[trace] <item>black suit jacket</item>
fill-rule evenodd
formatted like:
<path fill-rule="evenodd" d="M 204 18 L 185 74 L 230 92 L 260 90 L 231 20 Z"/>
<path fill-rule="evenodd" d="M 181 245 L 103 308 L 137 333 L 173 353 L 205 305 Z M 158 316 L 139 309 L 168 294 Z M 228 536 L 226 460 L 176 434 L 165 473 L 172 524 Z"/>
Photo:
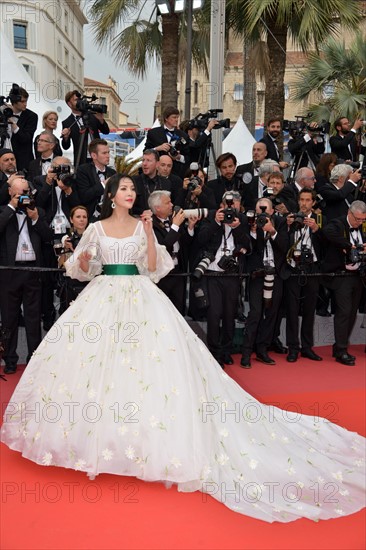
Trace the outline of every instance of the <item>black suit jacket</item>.
<path fill-rule="evenodd" d="M 143 174 L 133 177 L 136 193 L 136 199 L 132 211 L 134 215 L 140 215 L 145 210 L 149 209 L 148 203 L 148 199 L 151 193 L 156 190 L 166 190 L 170 192 L 172 191 L 172 184 L 170 179 L 161 177 L 157 175 L 153 180 L 149 178 Z"/>
<path fill-rule="evenodd" d="M 5 173 L 0 171 L 0 206 L 7 205 L 9 202 L 9 197 L 10 197 L 9 193 L 8 178 Z"/>
<path fill-rule="evenodd" d="M 338 158 L 345 160 L 356 160 L 356 133 L 351 131 L 343 137 L 338 134 L 334 136 L 331 136 L 329 141 L 332 152 L 336 154 Z M 350 145 L 351 153 L 348 146 Z"/>
<path fill-rule="evenodd" d="M 324 153 L 325 149 L 324 141 L 320 143 L 316 143 L 311 139 L 307 141 L 302 136 L 295 139 L 291 138 L 288 142 L 288 149 L 290 153 L 294 157 L 294 161 L 296 168 L 296 170 L 302 167 L 308 167 L 309 157 L 316 168 L 321 156 Z"/>
<path fill-rule="evenodd" d="M 152 218 L 153 222 L 153 229 L 159 244 L 164 245 L 171 256 L 173 253 L 173 246 L 177 241 L 179 244 L 179 251 L 177 256 L 178 264 L 174 270 L 181 272 L 186 272 L 188 265 L 189 248 L 194 238 L 195 237 L 189 235 L 187 228 L 184 224 L 181 225 L 178 232 L 171 229 L 169 231 L 165 228 L 164 223 L 159 220 L 154 214 Z"/>
<path fill-rule="evenodd" d="M 27 179 L 32 182 L 36 177 L 41 176 L 42 176 L 42 162 L 40 157 L 38 157 L 30 162 L 27 175 Z M 50 158 L 53 158 L 52 154 Z"/>
<path fill-rule="evenodd" d="M 216 204 L 216 208 L 219 208 L 222 201 L 222 197 L 226 191 L 238 191 L 242 195 L 244 186 L 242 180 L 239 176 L 234 175 L 233 180 L 228 180 L 222 176 L 221 176 L 216 179 L 211 180 L 207 182 L 206 187 L 213 191 L 215 199 Z"/>
<path fill-rule="evenodd" d="M 68 139 L 63 138 L 61 144 L 63 149 L 68 150 L 70 147 L 72 141 L 74 149 L 74 165 L 76 168 L 77 162 L 78 154 L 82 136 L 83 136 L 83 143 L 79 165 L 83 164 L 87 162 L 87 158 L 88 136 L 87 131 L 84 130 L 81 132 L 78 124 L 73 114 L 70 114 L 70 116 L 62 122 L 62 128 L 71 128 L 71 133 Z M 89 121 L 89 129 L 92 139 L 100 138 L 100 133 L 109 134 L 109 127 L 106 122 L 102 123 L 91 113 Z"/>
<path fill-rule="evenodd" d="M 46 176 L 37 176 L 34 181 L 34 185 L 37 190 L 37 193 L 35 199 L 37 208 L 39 205 L 45 212 L 47 223 L 50 224 L 56 215 L 58 203 L 56 194 L 55 183 L 49 186 L 46 182 Z M 74 185 L 73 188 L 73 192 L 69 195 L 67 195 L 61 190 L 61 208 L 70 223 L 70 212 L 72 208 L 81 204 L 79 196 Z"/>
<path fill-rule="evenodd" d="M 343 271 L 345 270 L 345 265 L 346 255 L 344 250 L 349 251 L 352 246 L 350 236 L 350 228 L 347 220 L 347 216 L 343 216 L 339 218 L 331 220 L 325 227 L 323 232 L 327 241 L 325 247 L 323 266 L 323 272 L 327 273 Z M 362 232 L 362 226 L 358 229 L 361 231 L 363 243 L 366 243 L 366 234 Z"/>
<path fill-rule="evenodd" d="M 272 216 L 272 222 L 277 232 L 275 239 L 269 238 L 272 247 L 274 258 L 274 262 L 277 275 L 279 275 L 283 278 L 285 278 L 285 268 L 286 254 L 289 247 L 288 245 L 289 241 L 286 218 L 278 216 Z M 247 267 L 249 273 L 259 269 L 263 269 L 264 254 L 266 243 L 265 234 L 261 228 L 257 228 L 257 238 L 250 237 L 252 253 L 247 258 Z"/>
<path fill-rule="evenodd" d="M 29 163 L 34 159 L 32 145 L 33 147 L 33 137 L 37 127 L 38 121 L 38 115 L 29 109 L 25 109 L 20 115 L 17 124 L 20 130 L 15 134 L 13 134 L 11 139 L 12 149 L 16 158 L 16 164 L 18 170 L 28 169 Z"/>
<path fill-rule="evenodd" d="M 280 159 L 280 158 L 276 148 L 272 139 L 267 133 L 263 138 L 259 140 L 261 142 L 266 144 L 267 150 L 267 159 L 271 159 L 279 163 Z"/>
<path fill-rule="evenodd" d="M 97 170 L 94 163 L 86 163 L 79 166 L 76 172 L 76 189 L 80 198 L 80 204 L 84 205 L 88 209 L 89 219 L 93 215 L 96 206 L 100 201 L 104 193 L 104 188 L 97 173 Z M 114 169 L 108 166 L 107 165 L 105 172 L 105 177 L 106 179 L 117 173 Z"/>
<path fill-rule="evenodd" d="M 19 228 L 16 213 L 9 205 L 0 208 L 0 265 L 11 266 L 15 265 L 15 261 L 19 235 Z M 36 257 L 36 265 L 42 265 L 41 243 L 51 241 L 53 233 L 49 227 L 46 220 L 45 215 L 42 209 L 38 209 L 39 218 L 33 226 L 31 219 L 27 216 L 27 222 L 30 238 Z"/>
<path fill-rule="evenodd" d="M 326 202 L 326 206 L 323 210 L 328 220 L 331 220 L 347 214 L 349 207 L 347 203 L 351 204 L 355 199 L 355 194 L 357 187 L 350 181 L 346 181 L 341 189 L 337 189 L 333 184 L 329 183 L 324 185 L 321 190 L 321 195 Z"/>
<path fill-rule="evenodd" d="M 185 156 L 185 162 L 183 163 L 173 160 L 173 167 L 172 172 L 177 175 L 183 179 L 186 171 L 189 166 L 190 156 L 189 137 L 186 133 L 179 129 L 175 129 L 173 133 L 181 138 L 186 142 L 180 145 L 180 150 L 181 154 Z M 168 143 L 167 135 L 165 131 L 164 126 L 159 127 L 150 129 L 147 133 L 145 146 L 144 150 L 149 149 L 153 149 L 158 146 L 164 143 Z M 159 151 L 158 154 L 166 154 L 165 152 Z"/>

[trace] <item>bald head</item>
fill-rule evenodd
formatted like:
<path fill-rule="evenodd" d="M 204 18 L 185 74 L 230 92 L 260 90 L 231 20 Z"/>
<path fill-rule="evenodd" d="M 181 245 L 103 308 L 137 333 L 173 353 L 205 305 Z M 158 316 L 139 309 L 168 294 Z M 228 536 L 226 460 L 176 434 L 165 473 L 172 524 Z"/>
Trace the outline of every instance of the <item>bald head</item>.
<path fill-rule="evenodd" d="M 259 166 L 260 163 L 263 162 L 267 155 L 267 148 L 265 143 L 260 142 L 256 142 L 253 146 L 252 151 L 252 155 L 253 161 L 256 166 Z"/>

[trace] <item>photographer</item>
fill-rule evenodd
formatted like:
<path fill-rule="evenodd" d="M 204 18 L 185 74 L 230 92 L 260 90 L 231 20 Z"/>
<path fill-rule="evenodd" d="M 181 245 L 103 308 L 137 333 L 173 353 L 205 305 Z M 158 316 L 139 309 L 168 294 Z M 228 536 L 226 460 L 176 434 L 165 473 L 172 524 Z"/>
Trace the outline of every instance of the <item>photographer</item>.
<path fill-rule="evenodd" d="M 223 368 L 225 364 L 234 364 L 231 355 L 240 287 L 239 268 L 240 258 L 250 248 L 249 233 L 246 217 L 239 212 L 241 195 L 237 193 L 226 192 L 222 198 L 222 204 L 216 212 L 211 214 L 201 222 L 197 238 L 201 251 L 201 262 L 206 258 L 207 273 L 212 273 L 217 275 L 207 277 L 208 308 L 207 313 L 207 345 L 211 352 Z M 232 273 L 232 275 L 216 276 L 220 273 Z"/>
<path fill-rule="evenodd" d="M 271 199 L 276 214 L 283 216 L 287 216 L 291 212 L 295 211 L 297 207 L 295 196 L 293 191 L 289 185 L 285 185 L 284 175 L 280 172 L 273 172 L 267 176 L 267 189 L 264 191 L 263 196 Z"/>
<path fill-rule="evenodd" d="M 28 92 L 14 83 L 9 93 L 9 97 L 11 104 L 11 108 L 13 112 L 13 116 L 9 118 L 11 138 L 11 147 L 14 153 L 18 170 L 28 169 L 29 163 L 34 159 L 32 147 L 33 143 L 33 137 L 37 127 L 38 119 L 38 115 L 27 108 L 27 104 L 29 96 Z"/>
<path fill-rule="evenodd" d="M 197 163 L 191 163 L 189 170 L 188 169 L 183 180 L 182 203 L 183 201 L 182 207 L 186 209 L 202 208 L 206 208 L 210 210 L 216 210 L 216 204 L 213 191 L 207 186 L 206 181 L 207 177 L 206 175 Z"/>
<path fill-rule="evenodd" d="M 30 162 L 27 176 L 31 182 L 37 176 L 47 175 L 48 170 L 54 157 L 54 150 L 57 143 L 57 139 L 54 135 L 47 132 L 42 132 L 36 140 L 37 152 L 40 155 L 36 159 Z"/>
<path fill-rule="evenodd" d="M 175 267 L 170 273 L 159 281 L 158 286 L 169 298 L 181 314 L 184 315 L 185 309 L 186 277 L 171 276 L 172 273 L 183 273 L 187 272 L 189 247 L 193 239 L 195 225 L 199 217 L 188 218 L 188 223 L 186 227 L 184 223 L 186 218 L 183 210 L 179 208 L 173 212 L 173 204 L 172 204 L 169 191 L 159 190 L 161 191 L 155 191 L 149 196 L 148 205 L 153 214 L 152 219 L 154 232 L 159 244 L 164 245 L 169 253 L 172 257 Z"/>
<path fill-rule="evenodd" d="M 321 192 L 323 198 L 326 202 L 326 206 L 324 209 L 324 213 L 329 221 L 335 218 L 346 215 L 349 207 L 355 199 L 356 191 L 359 191 L 358 183 L 361 179 L 361 172 L 358 170 L 353 171 L 352 167 L 346 164 L 337 164 L 332 170 L 330 176 L 330 183 L 323 186 Z"/>
<path fill-rule="evenodd" d="M 293 170 L 290 171 L 294 173 L 300 168 L 307 167 L 315 170 L 321 156 L 325 150 L 325 146 L 324 137 L 316 122 L 312 122 L 308 125 L 305 125 L 304 129 L 299 133 L 290 131 L 290 138 L 288 142 L 288 148 L 289 152 L 293 158 Z"/>
<path fill-rule="evenodd" d="M 207 147 L 210 142 L 211 132 L 218 123 L 217 119 L 212 118 L 208 120 L 203 121 L 195 119 L 183 121 L 180 125 L 181 130 L 187 134 L 189 138 L 188 144 L 189 146 L 189 159 L 191 163 L 195 162 L 202 165 L 205 163 L 205 168 L 208 164 L 209 158 L 207 151 Z"/>
<path fill-rule="evenodd" d="M 188 143 L 189 139 L 187 134 L 178 128 L 179 112 L 177 108 L 169 106 L 165 108 L 163 112 L 163 124 L 159 127 L 150 129 L 147 133 L 144 151 L 149 150 L 155 150 L 159 155 L 165 153 L 170 155 L 173 160 L 173 173 L 183 179 L 186 168 L 189 162 L 189 153 L 190 151 Z"/>
<path fill-rule="evenodd" d="M 264 159 L 257 169 L 258 177 L 254 177 L 247 185 L 243 178 L 243 190 L 242 194 L 243 198 L 243 203 L 246 211 L 250 210 L 254 210 L 258 199 L 263 197 L 266 190 L 268 177 L 272 172 L 281 173 L 279 164 L 271 159 Z"/>
<path fill-rule="evenodd" d="M 8 204 L 0 208 L 0 263 L 4 266 L 32 267 L 41 265 L 41 244 L 52 239 L 52 232 L 47 224 L 43 211 L 35 206 L 34 202 L 30 196 L 28 182 L 21 177 L 12 177 L 9 189 L 10 200 Z M 0 270 L 0 285 L 3 290 L 0 294 L 0 309 L 3 329 L 8 329 L 10 334 L 4 357 L 6 366 L 4 372 L 8 374 L 15 373 L 17 368 L 18 354 L 16 353 L 18 336 L 18 324 L 20 307 L 23 305 L 24 316 L 28 350 L 27 363 L 41 341 L 41 329 L 40 325 L 41 315 L 41 284 L 38 271 L 23 270 Z"/>
<path fill-rule="evenodd" d="M 287 221 L 289 229 L 289 249 L 287 255 L 287 263 L 284 276 L 287 280 L 284 289 L 284 299 L 286 306 L 286 332 L 289 351 L 287 358 L 287 362 L 296 362 L 300 351 L 299 332 L 299 318 L 301 307 L 301 302 L 303 303 L 301 329 L 301 356 L 318 362 L 323 359 L 313 351 L 314 339 L 313 333 L 318 291 L 320 281 L 319 277 L 307 277 L 308 274 L 319 273 L 324 247 L 325 239 L 323 235 L 324 220 L 322 215 L 312 213 L 317 195 L 313 189 L 304 187 L 299 194 L 299 212 L 295 214 L 288 214 Z M 299 277 L 292 276 L 299 273 Z"/>
<path fill-rule="evenodd" d="M 363 229 L 363 225 L 366 221 L 366 204 L 362 201 L 357 200 L 352 203 L 346 215 L 330 221 L 324 229 L 324 234 L 327 240 L 323 268 L 323 273 L 337 273 L 339 276 L 324 276 L 323 284 L 334 291 L 335 306 L 334 325 L 334 333 L 335 343 L 333 347 L 333 355 L 339 363 L 351 366 L 355 365 L 355 357 L 348 353 L 349 338 L 352 332 L 361 298 L 363 283 L 366 277 L 366 235 Z"/>
<path fill-rule="evenodd" d="M 281 159 L 282 155 L 279 150 L 278 146 L 277 141 L 282 131 L 281 120 L 278 118 L 272 118 L 267 122 L 266 129 L 266 133 L 263 138 L 259 140 L 261 142 L 265 144 L 267 148 L 267 159 L 273 160 L 279 164 L 281 169 L 288 168 L 289 164 Z"/>
<path fill-rule="evenodd" d="M 230 153 L 223 153 L 216 159 L 216 166 L 220 173 L 220 176 L 216 179 L 210 180 L 207 184 L 207 188 L 213 191 L 215 198 L 216 208 L 219 208 L 224 194 L 228 191 L 234 191 L 239 192 L 242 197 L 243 183 L 240 177 L 236 175 L 237 160 L 234 154 Z"/>
<path fill-rule="evenodd" d="M 336 135 L 330 137 L 330 142 L 331 152 L 336 154 L 337 157 L 344 160 L 357 161 L 356 144 L 356 135 L 359 129 L 362 127 L 363 121 L 359 119 L 355 120 L 352 127 L 347 117 L 338 117 L 334 123 L 334 128 L 336 132 Z"/>
<path fill-rule="evenodd" d="M 142 173 L 132 178 L 135 185 L 136 195 L 136 199 L 132 209 L 133 215 L 140 215 L 145 211 L 149 209 L 148 201 L 149 197 L 154 191 L 161 190 L 172 191 L 172 183 L 170 179 L 159 175 L 158 173 L 159 155 L 157 151 L 153 149 L 149 150 L 145 149 L 143 153 L 142 163 L 141 165 Z"/>
<path fill-rule="evenodd" d="M 36 176 L 33 182 L 38 189 L 36 196 L 36 205 L 41 207 L 45 210 L 46 216 L 46 220 L 53 232 L 52 239 L 42 244 L 43 261 L 44 267 L 57 268 L 57 261 L 54 250 L 55 243 L 60 242 L 62 237 L 65 235 L 70 227 L 70 213 L 72 208 L 80 203 L 80 199 L 76 190 L 69 159 L 62 157 L 56 157 L 52 162 L 46 176 Z M 42 274 L 43 287 L 42 285 L 42 305 L 43 327 L 46 331 L 50 329 L 56 317 L 56 311 L 54 305 L 54 292 L 56 285 L 56 278 L 54 274 L 46 272 Z"/>
<path fill-rule="evenodd" d="M 65 97 L 65 101 L 70 108 L 72 112 L 69 117 L 62 122 L 62 149 L 69 150 L 72 140 L 74 153 L 74 167 L 77 168 L 79 164 L 83 164 L 87 162 L 91 162 L 91 157 L 88 148 L 89 143 L 94 139 L 100 139 L 100 133 L 109 134 L 109 125 L 105 122 L 103 113 L 95 112 L 83 112 L 76 107 L 81 98 L 81 95 L 76 89 L 67 93 Z"/>
<path fill-rule="evenodd" d="M 283 283 L 281 278 L 288 248 L 288 236 L 286 220 L 280 216 L 275 216 L 271 200 L 267 198 L 262 198 L 257 201 L 255 212 L 257 216 L 251 220 L 250 225 L 251 254 L 247 258 L 247 267 L 250 274 L 248 294 L 250 307 L 246 323 L 242 353 L 241 364 L 242 368 L 251 368 L 251 357 L 252 351 L 256 346 L 256 360 L 271 365 L 276 362 L 268 355 L 267 351 L 273 341 L 276 323 L 281 303 Z"/>
<path fill-rule="evenodd" d="M 8 180 L 17 170 L 16 165 L 16 161 L 15 156 L 11 149 L 4 148 L 0 150 L 0 206 L 8 204 L 9 197 L 8 186 Z"/>
<path fill-rule="evenodd" d="M 91 162 L 80 165 L 77 169 L 76 174 L 76 185 L 80 199 L 80 203 L 84 205 L 88 210 L 88 217 L 92 222 L 97 220 L 100 215 L 100 205 L 103 198 L 106 180 L 117 172 L 108 165 L 110 160 L 110 151 L 107 141 L 100 139 L 93 139 L 88 146 L 88 150 L 91 158 Z"/>

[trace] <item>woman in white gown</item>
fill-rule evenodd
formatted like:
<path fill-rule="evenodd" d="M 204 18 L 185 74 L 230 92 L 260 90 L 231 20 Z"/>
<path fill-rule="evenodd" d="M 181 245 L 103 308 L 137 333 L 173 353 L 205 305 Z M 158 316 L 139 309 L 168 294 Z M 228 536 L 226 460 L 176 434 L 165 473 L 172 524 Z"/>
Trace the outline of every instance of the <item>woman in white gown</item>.
<path fill-rule="evenodd" d="M 116 174 L 107 183 L 101 222 L 90 225 L 66 267 L 69 277 L 92 281 L 54 325 L 32 357 L 8 405 L 1 434 L 3 442 L 37 464 L 59 466 L 85 472 L 91 477 L 104 473 L 136 477 L 144 480 L 176 483 L 181 491 L 204 491 L 235 511 L 270 522 L 287 522 L 303 517 L 318 520 L 354 513 L 364 506 L 364 438 L 327 421 L 262 405 L 242 389 L 224 372 L 165 295 L 154 283 L 169 272 L 173 266 L 170 256 L 154 239 L 150 216 L 140 221 L 130 216 L 129 211 L 136 196 L 132 180 Z"/>

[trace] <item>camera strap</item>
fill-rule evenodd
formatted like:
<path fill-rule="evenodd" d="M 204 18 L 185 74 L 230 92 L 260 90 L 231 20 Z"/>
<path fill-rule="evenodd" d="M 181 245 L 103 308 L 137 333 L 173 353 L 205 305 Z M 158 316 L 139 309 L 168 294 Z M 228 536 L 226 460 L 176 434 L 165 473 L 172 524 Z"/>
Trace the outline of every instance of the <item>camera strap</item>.
<path fill-rule="evenodd" d="M 19 229 L 18 230 L 18 239 L 22 231 L 27 220 L 27 217 L 25 213 L 21 213 L 23 214 L 23 221 Z"/>
<path fill-rule="evenodd" d="M 227 236 L 226 235 L 226 229 L 224 225 L 224 231 L 223 235 L 224 245 L 223 249 L 224 253 L 227 252 L 229 252 L 229 249 L 227 244 L 232 234 L 232 228 L 230 228 L 230 230 Z"/>

